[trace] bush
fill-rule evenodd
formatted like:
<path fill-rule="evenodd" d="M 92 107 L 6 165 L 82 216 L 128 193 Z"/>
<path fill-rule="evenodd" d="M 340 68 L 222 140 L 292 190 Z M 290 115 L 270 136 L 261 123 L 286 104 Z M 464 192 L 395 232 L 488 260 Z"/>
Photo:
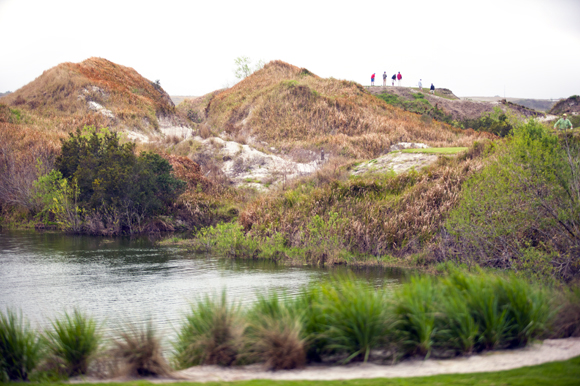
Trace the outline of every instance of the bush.
<path fill-rule="evenodd" d="M 101 346 L 101 336 L 98 330 L 96 320 L 83 314 L 76 308 L 71 315 L 65 312 L 63 318 L 52 321 L 52 330 L 45 331 L 45 336 L 51 360 L 60 365 L 65 372 L 70 376 L 82 375 L 87 373 L 89 364 L 97 353 Z"/>
<path fill-rule="evenodd" d="M 186 316 L 183 324 L 177 335 L 177 339 L 173 342 L 175 363 L 178 367 L 183 368 L 195 365 L 208 364 L 214 364 L 222 366 L 230 366 L 235 362 L 242 347 L 242 335 L 245 328 L 238 305 L 228 305 L 225 290 L 218 301 L 207 296 L 191 306 L 191 312 Z"/>
<path fill-rule="evenodd" d="M 120 338 L 114 341 L 114 347 L 111 354 L 121 363 L 120 374 L 132 376 L 166 376 L 172 371 L 163 356 L 161 342 L 151 322 L 148 322 L 146 326 L 139 328 L 132 326 L 121 332 Z"/>
<path fill-rule="evenodd" d="M 98 209 L 103 206 L 115 208 L 120 211 L 135 210 L 148 216 L 166 213 L 172 204 L 183 190 L 185 186 L 184 182 L 176 179 L 169 173 L 173 170 L 169 163 L 157 154 L 148 152 L 135 156 L 135 147 L 133 143 L 120 144 L 118 135 L 103 129 L 98 132 L 92 127 L 85 127 L 84 132 L 71 133 L 68 139 L 62 141 L 62 152 L 56 161 L 56 167 L 65 179 L 76 181 L 80 190 L 79 201 L 85 209 Z"/>
<path fill-rule="evenodd" d="M 522 271 L 537 277 L 551 276 L 569 282 L 580 270 L 578 255 L 580 248 L 580 186 L 577 179 L 580 174 L 580 144 L 571 137 L 559 138 L 538 122 L 532 121 L 515 131 L 514 135 L 504 145 L 499 145 L 495 157 L 482 172 L 474 176 L 464 185 L 461 202 L 451 213 L 446 223 L 446 229 L 453 236 L 444 247 L 449 251 L 446 256 L 468 264 L 475 263 L 496 268 Z"/>
<path fill-rule="evenodd" d="M 35 368 L 41 357 L 41 342 L 36 333 L 30 327 L 23 317 L 12 310 L 7 310 L 6 313 L 0 313 L 0 382 L 5 376 L 10 380 L 18 380 L 25 381 L 29 379 L 30 372 Z"/>

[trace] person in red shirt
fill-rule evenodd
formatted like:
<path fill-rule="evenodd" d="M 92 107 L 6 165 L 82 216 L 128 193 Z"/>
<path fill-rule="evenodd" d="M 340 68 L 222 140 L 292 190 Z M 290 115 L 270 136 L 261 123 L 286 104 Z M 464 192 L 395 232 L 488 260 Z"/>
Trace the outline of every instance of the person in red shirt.
<path fill-rule="evenodd" d="M 397 79 L 399 88 L 401 85 L 402 76 L 400 72 L 398 72 Z"/>
<path fill-rule="evenodd" d="M 373 73 L 371 77 L 371 86 L 374 86 L 375 77 L 375 73 Z"/>

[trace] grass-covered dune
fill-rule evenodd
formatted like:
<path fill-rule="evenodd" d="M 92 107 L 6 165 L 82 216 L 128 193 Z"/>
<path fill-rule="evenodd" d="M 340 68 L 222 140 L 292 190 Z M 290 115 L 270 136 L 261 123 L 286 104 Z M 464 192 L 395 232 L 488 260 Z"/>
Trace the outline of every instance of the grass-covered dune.
<path fill-rule="evenodd" d="M 133 128 L 141 128 L 158 127 L 158 117 L 174 113 L 175 109 L 169 96 L 159 85 L 144 78 L 132 68 L 119 65 L 102 58 L 91 58 L 79 63 L 62 63 L 46 71 L 36 79 L 14 92 L 0 99 L 0 103 L 9 106 L 13 109 L 24 112 L 25 119 L 12 123 L 31 124 L 43 124 L 39 121 L 48 119 L 70 132 L 77 127 L 82 127 L 82 123 L 74 127 L 65 127 L 78 121 L 91 117 L 93 121 L 85 123 L 100 126 L 123 126 Z M 91 108 L 90 102 L 96 103 L 112 113 L 113 117 Z"/>
<path fill-rule="evenodd" d="M 402 111 L 375 97 L 355 82 L 319 77 L 307 70 L 281 61 L 273 61 L 231 88 L 223 91 L 213 97 L 206 107 L 207 122 L 212 126 L 222 128 L 235 137 L 240 134 L 291 148 L 326 148 L 337 154 L 354 158 L 374 158 L 394 143 L 403 141 L 424 142 L 434 146 L 465 146 L 471 144 L 479 135 L 472 132 L 465 132 L 435 121 L 425 122 L 419 115 Z"/>

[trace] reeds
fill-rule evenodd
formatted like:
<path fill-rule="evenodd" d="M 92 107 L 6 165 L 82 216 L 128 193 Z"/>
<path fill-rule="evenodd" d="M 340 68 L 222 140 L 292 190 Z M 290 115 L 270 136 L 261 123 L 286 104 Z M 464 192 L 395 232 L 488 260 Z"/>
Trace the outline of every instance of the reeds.
<path fill-rule="evenodd" d="M 214 299 L 208 296 L 191 305 L 190 313 L 186 315 L 182 326 L 177 335 L 177 339 L 173 342 L 174 354 L 174 360 L 177 367 L 182 368 L 195 365 L 206 364 L 215 364 L 225 366 L 232 365 L 236 360 L 242 345 L 242 336 L 244 329 L 244 322 L 241 316 L 239 306 L 235 304 L 228 304 L 225 290 L 219 299 Z"/>
<path fill-rule="evenodd" d="M 52 329 L 45 331 L 45 337 L 48 349 L 49 355 L 54 362 L 60 364 L 67 375 L 73 376 L 86 374 L 90 361 L 94 358 L 101 346 L 102 337 L 99 331 L 96 321 L 91 317 L 84 314 L 76 308 L 72 313 L 65 312 L 62 318 L 52 321 Z"/>
<path fill-rule="evenodd" d="M 5 376 L 10 380 L 16 380 L 27 381 L 31 372 L 36 366 L 41 358 L 41 351 L 42 347 L 41 342 L 38 336 L 31 328 L 28 322 L 24 319 L 22 315 L 13 310 L 8 309 L 5 313 L 0 312 L 0 382 Z"/>

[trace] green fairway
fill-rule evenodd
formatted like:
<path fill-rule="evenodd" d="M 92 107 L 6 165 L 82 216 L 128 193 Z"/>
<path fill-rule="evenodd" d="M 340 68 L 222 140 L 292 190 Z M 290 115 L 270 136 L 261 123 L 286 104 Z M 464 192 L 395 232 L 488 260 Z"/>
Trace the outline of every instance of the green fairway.
<path fill-rule="evenodd" d="M 442 148 L 436 148 L 414 149 L 404 149 L 400 151 L 403 153 L 417 153 L 440 154 L 455 154 L 459 153 L 468 149 L 467 147 L 446 147 Z"/>
<path fill-rule="evenodd" d="M 580 385 L 580 356 L 563 362 L 554 362 L 536 366 L 506 371 L 484 373 L 464 374 L 440 375 L 425 377 L 384 379 L 386 378 L 327 381 L 280 381 L 264 380 L 229 382 L 214 382 L 204 383 L 180 382 L 179 386 L 199 386 L 203 385 L 210 386 L 222 385 L 235 386 L 241 385 L 246 386 L 259 386 L 276 385 L 283 386 L 306 385 L 329 386 L 349 385 L 356 386 L 416 386 L 457 385 L 500 386 L 504 385 L 517 386 L 525 386 L 544 385 L 555 386 Z M 121 385 L 125 386 L 134 385 L 150 385 L 150 382 L 136 381 L 124 383 L 103 383 L 85 384 L 95 386 L 95 385 L 108 386 Z"/>

